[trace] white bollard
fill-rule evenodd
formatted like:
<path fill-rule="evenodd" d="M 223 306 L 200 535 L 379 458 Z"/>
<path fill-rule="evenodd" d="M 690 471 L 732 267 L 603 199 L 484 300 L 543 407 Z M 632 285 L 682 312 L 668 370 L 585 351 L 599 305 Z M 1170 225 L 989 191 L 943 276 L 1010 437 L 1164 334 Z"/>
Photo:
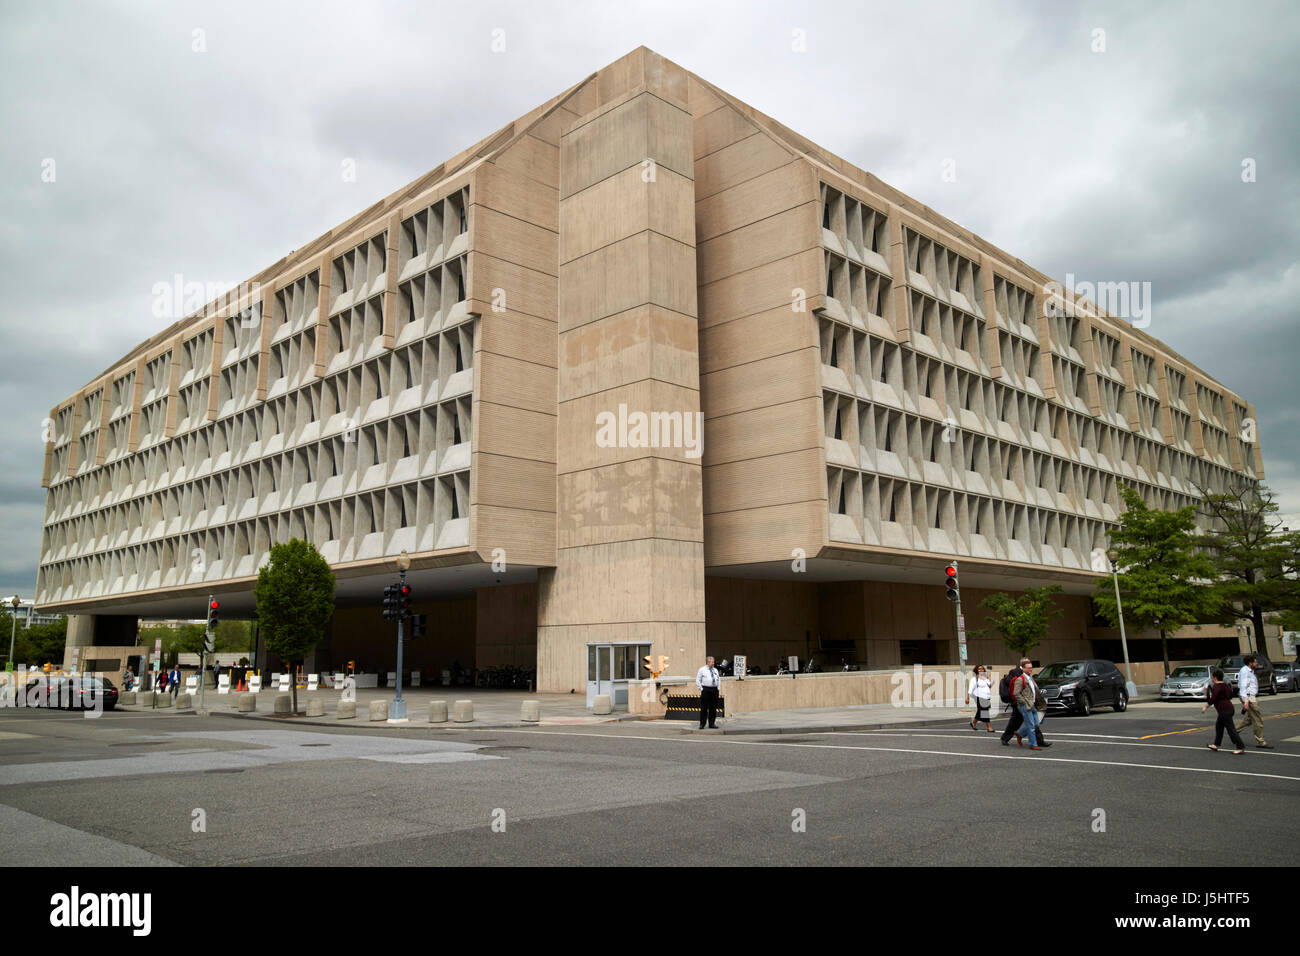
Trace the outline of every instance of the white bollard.
<path fill-rule="evenodd" d="M 521 705 L 521 720 L 527 722 L 540 722 L 540 701 L 536 700 L 524 700 Z"/>
<path fill-rule="evenodd" d="M 610 695 L 604 694 L 599 694 L 594 697 L 593 706 L 593 715 L 607 715 L 612 713 L 612 704 Z"/>
<path fill-rule="evenodd" d="M 371 700 L 369 703 L 369 721 L 387 721 L 389 712 L 389 701 L 380 699 L 382 700 Z"/>
<path fill-rule="evenodd" d="M 473 704 L 471 700 L 457 700 L 454 705 L 453 714 L 452 718 L 454 722 L 473 722 Z"/>
<path fill-rule="evenodd" d="M 307 701 L 306 710 L 306 716 L 311 717 L 320 717 L 324 715 L 323 701 L 316 699 Z"/>
<path fill-rule="evenodd" d="M 249 693 L 240 694 L 237 705 L 237 711 L 240 713 L 256 712 L 256 695 Z"/>
<path fill-rule="evenodd" d="M 336 713 L 336 718 L 341 719 L 356 718 L 356 702 L 352 700 L 342 700 L 339 704 Z"/>
<path fill-rule="evenodd" d="M 430 723 L 444 723 L 448 721 L 448 703 L 444 700 L 435 700 L 430 703 L 428 719 Z"/>
<path fill-rule="evenodd" d="M 273 712 L 276 714 L 290 714 L 293 712 L 292 707 L 292 696 L 289 694 L 277 694 L 274 699 Z"/>

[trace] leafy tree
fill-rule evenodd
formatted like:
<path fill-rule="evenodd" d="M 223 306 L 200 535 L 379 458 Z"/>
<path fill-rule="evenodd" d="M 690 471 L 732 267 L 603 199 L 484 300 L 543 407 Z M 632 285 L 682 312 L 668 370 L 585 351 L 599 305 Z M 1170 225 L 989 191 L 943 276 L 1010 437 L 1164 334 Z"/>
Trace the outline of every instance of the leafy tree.
<path fill-rule="evenodd" d="M 255 592 L 258 619 L 267 650 L 282 659 L 292 670 L 319 641 L 334 610 L 335 577 L 327 562 L 310 542 L 295 538 L 271 548 L 269 562 L 260 569 Z M 293 711 L 297 712 L 296 681 L 293 681 Z"/>
<path fill-rule="evenodd" d="M 993 612 L 986 618 L 991 627 L 972 630 L 972 636 L 983 637 L 991 630 L 997 631 L 1008 648 L 1017 655 L 1017 659 L 1023 657 L 1047 635 L 1052 618 L 1062 616 L 1063 612 L 1054 605 L 1053 596 L 1062 590 L 1058 584 L 1043 587 L 1027 589 L 1015 598 L 1001 591 L 987 597 L 979 605 Z"/>
<path fill-rule="evenodd" d="M 1195 504 L 1170 512 L 1150 509 L 1137 491 L 1124 485 L 1119 489 L 1127 508 L 1110 534 L 1111 547 L 1118 553 L 1118 578 L 1124 622 L 1135 630 L 1159 629 L 1166 677 L 1170 670 L 1166 633 L 1214 616 L 1219 603 L 1211 583 L 1215 575 L 1214 565 L 1198 547 Z M 1119 624 L 1113 581 L 1108 577 L 1098 581 L 1093 598 L 1099 615 L 1115 626 Z"/>
<path fill-rule="evenodd" d="M 1224 491 L 1212 493 L 1200 487 L 1202 498 L 1201 513 L 1207 520 L 1208 530 L 1199 540 L 1212 560 L 1218 580 L 1215 590 L 1222 604 L 1221 619 L 1251 621 L 1257 642 L 1262 640 L 1265 613 L 1300 609 L 1300 581 L 1294 577 L 1300 545 L 1300 532 L 1282 530 L 1274 493 L 1261 483 L 1245 480 L 1233 484 Z"/>
<path fill-rule="evenodd" d="M 15 632 L 13 628 L 13 616 L 7 611 L 0 613 L 0 657 L 7 658 L 11 632 L 14 637 L 14 662 L 38 666 L 48 662 L 57 666 L 62 663 L 66 641 L 66 618 L 60 618 L 52 622 L 37 624 L 25 628 L 20 620 Z"/>
<path fill-rule="evenodd" d="M 243 620 L 221 620 L 218 625 L 215 642 L 217 651 L 228 652 L 248 652 L 250 645 L 251 623 Z"/>

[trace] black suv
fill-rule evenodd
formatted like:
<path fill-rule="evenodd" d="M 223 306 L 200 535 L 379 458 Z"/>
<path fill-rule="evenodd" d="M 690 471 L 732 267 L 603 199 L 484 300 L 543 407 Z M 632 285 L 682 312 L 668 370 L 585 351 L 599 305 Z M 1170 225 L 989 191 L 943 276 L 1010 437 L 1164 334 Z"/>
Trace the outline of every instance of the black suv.
<path fill-rule="evenodd" d="M 1261 693 L 1277 694 L 1276 678 L 1272 664 L 1262 653 L 1255 652 L 1259 665 L 1255 672 L 1259 687 Z M 1234 697 L 1238 691 L 1238 684 L 1239 672 L 1243 666 L 1243 654 L 1222 657 L 1215 666 L 1223 671 L 1225 680 L 1232 685 Z"/>
<path fill-rule="evenodd" d="M 1111 661 L 1100 660 L 1081 660 L 1051 663 L 1032 676 L 1044 693 L 1049 711 L 1071 711 L 1087 717 L 1095 706 L 1109 704 L 1119 713 L 1127 709 L 1128 696 L 1123 676 Z"/>

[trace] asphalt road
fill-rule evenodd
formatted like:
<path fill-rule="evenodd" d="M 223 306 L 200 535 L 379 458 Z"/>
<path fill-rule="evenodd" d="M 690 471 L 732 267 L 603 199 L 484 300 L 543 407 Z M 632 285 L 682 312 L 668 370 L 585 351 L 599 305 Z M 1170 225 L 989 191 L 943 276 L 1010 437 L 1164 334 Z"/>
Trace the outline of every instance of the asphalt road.
<path fill-rule="evenodd" d="M 668 864 L 755 865 L 824 864 L 1000 866 L 1010 864 L 1104 866 L 1205 864 L 1210 848 L 1251 846 L 1258 865 L 1290 865 L 1298 853 L 1291 834 L 1300 794 L 1300 694 L 1263 700 L 1271 749 L 1238 756 L 1206 750 L 1214 721 L 1194 704 L 1141 703 L 1124 714 L 1048 718 L 1045 730 L 1054 747 L 1034 754 L 964 725 L 891 731 L 758 736 L 706 734 L 663 722 L 502 730 L 340 729 L 221 717 L 108 713 L 96 719 L 42 710 L 0 710 L 0 861 L 8 865 L 237 865 L 340 866 L 383 864 Z"/>

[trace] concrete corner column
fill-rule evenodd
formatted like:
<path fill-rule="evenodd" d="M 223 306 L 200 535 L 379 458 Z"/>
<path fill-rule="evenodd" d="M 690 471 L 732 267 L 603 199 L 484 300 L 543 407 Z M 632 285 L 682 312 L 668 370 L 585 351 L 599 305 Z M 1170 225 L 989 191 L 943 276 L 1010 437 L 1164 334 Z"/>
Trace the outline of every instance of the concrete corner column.
<path fill-rule="evenodd" d="M 701 416 L 696 279 L 692 117 L 687 106 L 664 91 L 641 88 L 615 97 L 575 123 L 561 136 L 556 566 L 539 574 L 538 690 L 562 692 L 585 687 L 588 643 L 643 641 L 681 666 L 702 658 L 705 646 Z"/>

